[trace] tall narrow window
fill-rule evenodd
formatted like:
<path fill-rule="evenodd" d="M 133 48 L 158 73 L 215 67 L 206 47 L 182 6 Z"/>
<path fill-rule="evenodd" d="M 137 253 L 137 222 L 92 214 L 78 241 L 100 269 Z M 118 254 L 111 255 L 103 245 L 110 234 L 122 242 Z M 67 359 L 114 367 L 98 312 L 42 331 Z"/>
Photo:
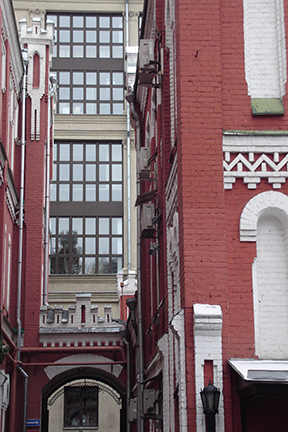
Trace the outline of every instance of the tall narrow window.
<path fill-rule="evenodd" d="M 39 54 L 35 53 L 33 59 L 33 88 L 39 88 L 40 82 L 40 59 Z"/>

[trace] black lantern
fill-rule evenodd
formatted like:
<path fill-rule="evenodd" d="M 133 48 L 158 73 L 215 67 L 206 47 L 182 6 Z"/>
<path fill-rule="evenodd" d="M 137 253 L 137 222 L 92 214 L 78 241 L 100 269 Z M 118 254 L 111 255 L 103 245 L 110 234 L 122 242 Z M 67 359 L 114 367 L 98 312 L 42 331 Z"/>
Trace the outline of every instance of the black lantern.
<path fill-rule="evenodd" d="M 204 414 L 206 415 L 207 421 L 207 426 L 208 432 L 214 432 L 215 430 L 215 416 L 218 411 L 220 392 L 211 382 L 211 380 L 209 380 L 209 384 L 200 392 L 203 408 Z"/>

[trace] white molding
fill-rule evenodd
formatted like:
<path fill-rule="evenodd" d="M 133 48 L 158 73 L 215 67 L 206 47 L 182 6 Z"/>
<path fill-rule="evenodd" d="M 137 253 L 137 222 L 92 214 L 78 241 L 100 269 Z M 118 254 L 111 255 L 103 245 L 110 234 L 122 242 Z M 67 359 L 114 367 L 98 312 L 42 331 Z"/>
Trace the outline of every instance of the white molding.
<path fill-rule="evenodd" d="M 267 210 L 272 210 L 277 211 L 277 215 L 281 217 L 288 222 L 288 196 L 282 193 L 274 191 L 268 191 L 259 194 L 252 198 L 245 206 L 241 214 L 240 219 L 240 241 L 244 241 L 255 242 L 257 234 L 257 223 L 260 216 Z"/>
<path fill-rule="evenodd" d="M 248 189 L 255 189 L 262 179 L 268 179 L 268 182 L 273 185 L 273 189 L 280 189 L 288 177 L 288 137 L 284 135 L 283 136 L 267 135 L 250 136 L 244 135 L 223 135 L 223 159 L 224 181 L 224 190 L 232 189 L 237 178 L 242 180 L 246 184 Z"/>
<path fill-rule="evenodd" d="M 199 304 L 193 304 L 194 318 L 194 339 L 195 361 L 195 388 L 196 392 L 195 396 L 196 400 L 196 428 L 197 432 L 205 432 L 205 417 L 200 396 L 200 392 L 208 383 L 204 382 L 204 366 L 205 360 L 213 360 L 213 381 L 215 386 L 219 389 L 221 393 L 219 405 L 219 413 L 215 419 L 217 432 L 224 432 L 225 428 L 224 413 L 223 388 L 222 352 L 222 325 L 223 319 L 221 306 L 217 305 Z"/>

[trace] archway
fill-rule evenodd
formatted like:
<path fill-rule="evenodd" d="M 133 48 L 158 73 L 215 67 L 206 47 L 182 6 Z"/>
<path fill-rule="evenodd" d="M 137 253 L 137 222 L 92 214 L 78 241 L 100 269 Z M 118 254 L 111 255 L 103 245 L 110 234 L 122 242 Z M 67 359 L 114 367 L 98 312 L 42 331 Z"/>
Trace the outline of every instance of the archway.
<path fill-rule="evenodd" d="M 124 432 L 126 429 L 126 392 L 123 383 L 113 375 L 104 370 L 92 367 L 87 367 L 77 367 L 64 372 L 57 375 L 46 384 L 42 390 L 42 401 L 41 432 L 52 432 L 49 428 L 49 409 L 48 402 L 51 401 L 51 396 L 54 396 L 54 399 L 61 395 L 64 399 L 64 392 L 69 389 L 72 390 L 83 388 L 97 388 L 97 396 L 99 391 L 110 393 L 110 397 L 116 401 L 117 397 L 119 398 L 119 418 L 117 421 L 117 425 L 119 425 L 119 432 Z M 102 430 L 98 427 L 91 427 L 91 430 Z M 61 426 L 61 431 L 63 428 L 63 423 Z M 99 425 L 101 420 L 99 416 Z M 80 430 L 83 428 L 80 425 Z M 97 404 L 98 402 L 98 395 L 97 397 Z"/>

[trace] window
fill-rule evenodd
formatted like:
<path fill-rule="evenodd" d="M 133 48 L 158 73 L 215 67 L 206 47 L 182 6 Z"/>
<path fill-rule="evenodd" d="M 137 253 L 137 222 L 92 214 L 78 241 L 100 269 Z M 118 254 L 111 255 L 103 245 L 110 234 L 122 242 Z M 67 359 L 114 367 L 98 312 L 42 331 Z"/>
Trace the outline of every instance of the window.
<path fill-rule="evenodd" d="M 90 202 L 122 202 L 123 197 L 122 184 L 123 171 L 122 156 L 122 145 L 119 143 L 76 142 L 60 142 L 55 144 L 54 151 L 53 181 L 51 186 L 51 201 L 68 202 L 77 202 L 81 201 Z"/>
<path fill-rule="evenodd" d="M 49 14 L 46 18 L 55 22 L 56 36 L 52 67 L 58 78 L 59 88 L 57 107 L 58 114 L 92 114 L 114 115 L 123 114 L 124 84 L 124 68 L 123 19 L 122 15 L 93 15 L 89 14 L 73 15 Z"/>
<path fill-rule="evenodd" d="M 70 428 L 71 427 L 93 427 L 98 428 L 98 387 L 94 386 L 93 387 L 87 386 L 69 386 L 64 388 L 64 427 Z"/>
<path fill-rule="evenodd" d="M 50 226 L 50 274 L 85 274 L 116 273 L 122 269 L 123 255 L 123 179 L 122 144 L 115 142 L 85 142 L 79 141 L 67 142 L 56 142 L 54 148 L 53 179 L 51 186 Z"/>

